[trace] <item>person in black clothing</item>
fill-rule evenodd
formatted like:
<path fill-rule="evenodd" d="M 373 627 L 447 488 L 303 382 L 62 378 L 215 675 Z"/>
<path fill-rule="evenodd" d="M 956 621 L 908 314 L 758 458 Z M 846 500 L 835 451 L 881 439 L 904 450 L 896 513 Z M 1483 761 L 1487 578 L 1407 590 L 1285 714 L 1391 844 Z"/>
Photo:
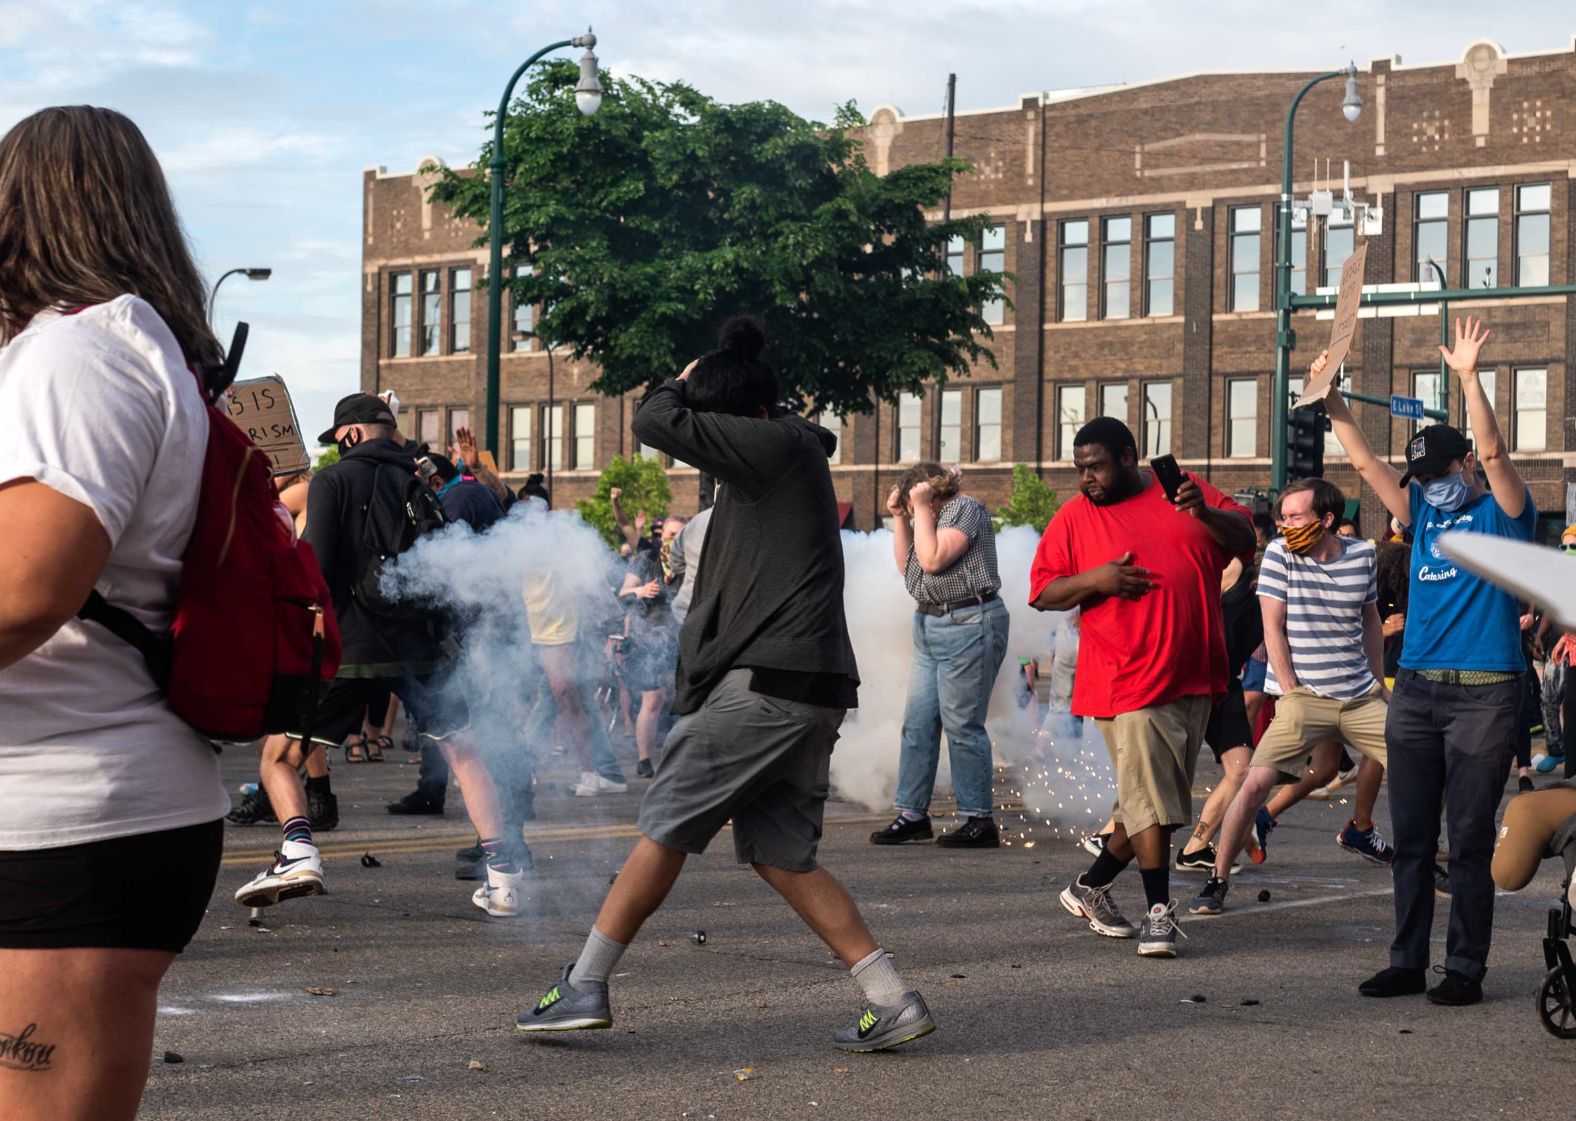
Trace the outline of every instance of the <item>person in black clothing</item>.
<path fill-rule="evenodd" d="M 489 489 L 474 479 L 463 476 L 454 463 L 442 454 L 428 452 L 416 460 L 420 472 L 437 497 L 449 522 L 462 522 L 478 533 L 484 532 L 505 515 L 502 505 Z M 425 737 L 421 742 L 419 772 L 416 791 L 386 805 L 387 812 L 396 815 L 441 815 L 444 811 L 449 773 L 448 764 L 438 744 Z"/>
<path fill-rule="evenodd" d="M 638 408 L 632 429 L 640 441 L 715 476 L 721 483 L 694 599 L 682 629 L 674 708 L 679 719 L 669 736 L 640 811 L 640 838 L 602 905 L 581 955 L 542 999 L 516 1019 L 521 1031 L 558 1031 L 612 1026 L 606 983 L 628 944 L 668 894 L 690 853 L 699 854 L 730 819 L 737 856 L 780 894 L 851 970 L 867 1001 L 857 1027 L 837 1031 L 835 1043 L 846 1050 L 877 1051 L 911 1041 L 936 1028 L 923 999 L 904 985 L 841 883 L 815 863 L 829 781 L 830 754 L 846 711 L 857 703 L 858 672 L 845 621 L 843 559 L 828 457 L 837 444 L 832 434 L 799 416 L 778 414 L 776 378 L 759 357 L 764 338 L 752 320 L 733 320 L 723 328 L 721 347 L 692 363 L 679 378 L 650 392 Z"/>
<path fill-rule="evenodd" d="M 272 864 L 235 892 L 236 902 L 254 908 L 323 892 L 322 864 L 306 815 L 306 798 L 298 774 L 307 730 L 314 741 L 335 745 L 361 726 L 369 702 L 385 688 L 401 697 L 418 734 L 441 744 L 466 793 L 467 809 L 488 853 L 488 882 L 473 895 L 473 901 L 492 915 L 506 917 L 521 913 L 525 874 L 515 847 L 505 847 L 496 789 L 476 750 L 465 735 L 471 718 L 465 704 L 445 684 L 456 650 L 430 609 L 403 605 L 387 608 L 366 603 L 357 589 L 376 559 L 368 538 L 369 510 L 377 503 L 407 506 L 416 463 L 395 437 L 394 419 L 385 401 L 367 394 L 352 394 L 337 403 L 333 425 L 320 440 L 340 446 L 341 460 L 318 473 L 311 483 L 305 540 L 312 545 L 333 598 L 343 649 L 339 671 L 320 701 L 312 728 L 265 741 L 259 775 L 283 828 L 284 840 Z"/>

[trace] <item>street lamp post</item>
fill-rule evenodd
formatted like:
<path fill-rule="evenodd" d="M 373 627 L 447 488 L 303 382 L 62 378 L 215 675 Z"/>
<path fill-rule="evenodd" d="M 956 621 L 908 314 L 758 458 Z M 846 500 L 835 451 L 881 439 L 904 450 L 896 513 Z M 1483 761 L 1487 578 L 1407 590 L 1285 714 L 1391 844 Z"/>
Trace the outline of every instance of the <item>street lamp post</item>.
<path fill-rule="evenodd" d="M 248 279 L 254 281 L 265 281 L 271 277 L 271 268 L 249 267 L 251 268 L 237 268 L 229 270 L 220 276 L 213 286 L 208 303 L 208 317 L 211 324 L 219 290 L 224 280 L 233 275 L 243 275 Z"/>
<path fill-rule="evenodd" d="M 576 103 L 581 113 L 591 117 L 599 108 L 603 92 L 597 73 L 598 60 L 592 50 L 598 41 L 589 28 L 587 34 L 551 44 L 534 53 L 512 74 L 500 100 L 495 122 L 495 134 L 489 166 L 491 210 L 489 228 L 488 315 L 488 343 L 486 376 L 485 439 L 495 454 L 501 454 L 502 444 L 500 426 L 500 356 L 502 332 L 502 268 L 504 183 L 507 166 L 504 150 L 504 129 L 508 108 L 516 84 L 528 68 L 550 52 L 566 47 L 584 47 L 580 61 L 581 73 L 576 89 Z"/>
<path fill-rule="evenodd" d="M 1289 373 L 1290 353 L 1295 340 L 1291 327 L 1291 259 L 1293 172 L 1294 118 L 1301 101 L 1313 87 L 1326 80 L 1345 77 L 1347 84 L 1342 110 L 1347 121 L 1357 120 L 1363 104 L 1357 88 L 1357 72 L 1354 63 L 1346 68 L 1321 74 L 1308 81 L 1293 99 L 1286 115 L 1283 148 L 1283 175 L 1277 223 L 1277 243 L 1275 264 L 1277 324 L 1277 355 L 1272 397 L 1271 436 L 1273 489 L 1278 493 L 1287 483 L 1286 449 L 1289 396 Z"/>

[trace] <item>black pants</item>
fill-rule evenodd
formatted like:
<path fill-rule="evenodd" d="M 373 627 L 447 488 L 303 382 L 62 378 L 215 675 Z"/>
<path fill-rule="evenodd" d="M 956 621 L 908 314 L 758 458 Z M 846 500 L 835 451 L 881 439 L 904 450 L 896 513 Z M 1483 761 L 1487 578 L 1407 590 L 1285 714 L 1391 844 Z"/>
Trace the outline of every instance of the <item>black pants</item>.
<path fill-rule="evenodd" d="M 417 791 L 440 805 L 444 803 L 450 775 L 450 769 L 439 745 L 429 740 L 423 740 L 420 749 L 420 768 L 417 785 Z"/>
<path fill-rule="evenodd" d="M 1397 678 L 1387 720 L 1388 784 L 1395 858 L 1393 864 L 1396 929 L 1390 965 L 1423 970 L 1430 965 L 1430 941 L 1435 901 L 1433 869 L 1443 808 L 1449 830 L 1451 898 L 1445 966 L 1478 981 L 1484 975 L 1491 941 L 1495 887 L 1489 872 L 1496 834 L 1496 815 L 1515 748 L 1521 714 L 1523 679 L 1478 686 L 1433 683 L 1403 669 Z"/>

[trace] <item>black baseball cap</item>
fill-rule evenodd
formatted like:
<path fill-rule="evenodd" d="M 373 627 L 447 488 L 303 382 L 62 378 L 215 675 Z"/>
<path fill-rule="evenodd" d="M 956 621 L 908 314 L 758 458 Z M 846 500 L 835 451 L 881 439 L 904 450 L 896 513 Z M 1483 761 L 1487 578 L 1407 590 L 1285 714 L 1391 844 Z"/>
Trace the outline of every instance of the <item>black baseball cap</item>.
<path fill-rule="evenodd" d="M 377 396 L 364 393 L 354 393 L 343 398 L 336 404 L 332 426 L 320 435 L 319 443 L 326 445 L 336 444 L 335 433 L 340 427 L 359 424 L 373 424 L 395 426 L 397 421 L 387 403 Z"/>
<path fill-rule="evenodd" d="M 1406 448 L 1407 470 L 1400 480 L 1403 487 L 1416 475 L 1438 476 L 1445 473 L 1452 462 L 1463 457 L 1472 450 L 1471 444 L 1460 430 L 1445 424 L 1435 424 L 1420 429 L 1408 442 Z"/>

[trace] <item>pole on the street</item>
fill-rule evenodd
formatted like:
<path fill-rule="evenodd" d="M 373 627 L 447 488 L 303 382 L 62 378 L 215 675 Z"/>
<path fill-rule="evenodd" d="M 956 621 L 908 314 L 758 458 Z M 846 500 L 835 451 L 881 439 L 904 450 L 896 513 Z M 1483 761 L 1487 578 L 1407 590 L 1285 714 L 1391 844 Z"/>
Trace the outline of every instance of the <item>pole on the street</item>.
<path fill-rule="evenodd" d="M 598 62 L 593 50 L 598 40 L 589 28 L 587 34 L 550 44 L 529 57 L 511 76 L 500 100 L 495 122 L 494 140 L 489 164 L 490 196 L 488 295 L 488 329 L 484 439 L 495 456 L 502 453 L 502 435 L 500 429 L 500 363 L 502 328 L 502 275 L 504 181 L 507 168 L 504 147 L 504 129 L 509 105 L 516 84 L 528 68 L 552 51 L 566 47 L 583 47 L 585 51 L 580 60 L 581 74 L 576 90 L 576 102 L 581 113 L 591 117 L 599 108 L 603 92 L 597 73 Z"/>
<path fill-rule="evenodd" d="M 1342 106 L 1343 114 L 1348 121 L 1356 121 L 1363 104 L 1358 91 L 1355 63 L 1345 69 L 1328 72 L 1312 78 L 1298 92 L 1288 108 L 1284 128 L 1282 185 L 1277 217 L 1275 280 L 1277 320 L 1276 347 L 1276 368 L 1272 392 L 1271 438 L 1272 460 L 1272 487 L 1278 493 L 1287 483 L 1286 455 L 1290 353 L 1296 341 L 1291 326 L 1291 257 L 1293 178 L 1294 118 L 1301 101 L 1313 87 L 1324 81 L 1345 76 L 1347 83 L 1346 96 Z"/>
<path fill-rule="evenodd" d="M 271 275 L 271 268 L 256 267 L 232 268 L 221 275 L 212 287 L 208 303 L 208 319 L 211 326 L 220 285 L 228 278 L 235 275 L 243 275 L 248 279 L 254 281 L 267 281 Z"/>
<path fill-rule="evenodd" d="M 1449 367 L 1445 356 L 1441 353 L 1439 389 L 1437 395 L 1437 408 L 1446 414 L 1441 418 L 1445 423 L 1449 423 L 1449 396 L 1448 392 L 1449 376 Z M 1440 299 L 1440 327 L 1441 345 L 1448 349 L 1451 344 L 1449 325 L 1449 300 Z M 1436 276 L 1441 292 L 1447 287 L 1447 281 L 1443 270 L 1437 261 L 1430 257 L 1428 263 Z"/>

